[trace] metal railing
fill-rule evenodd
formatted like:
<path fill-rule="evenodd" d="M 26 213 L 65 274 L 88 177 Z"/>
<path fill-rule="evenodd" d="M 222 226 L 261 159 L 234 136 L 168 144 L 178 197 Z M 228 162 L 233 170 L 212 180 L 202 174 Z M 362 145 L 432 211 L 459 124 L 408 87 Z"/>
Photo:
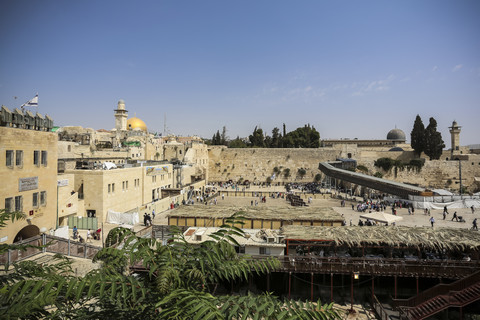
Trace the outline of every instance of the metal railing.
<path fill-rule="evenodd" d="M 413 308 L 434 298 L 443 295 L 448 295 L 452 292 L 456 292 L 461 291 L 479 282 L 480 282 L 480 270 L 462 279 L 450 284 L 439 284 L 411 298 L 407 299 L 393 299 L 393 306 L 397 308 L 400 307 L 404 307 Z M 479 270 L 477 266 L 476 270 Z"/>
<path fill-rule="evenodd" d="M 383 306 L 378 300 L 378 299 L 374 294 L 373 297 L 372 306 L 376 313 L 379 317 L 382 320 L 389 320 L 389 315 L 388 313 Z"/>
<path fill-rule="evenodd" d="M 265 259 L 271 257 L 280 260 L 280 266 L 277 271 L 282 272 L 340 274 L 351 274 L 355 272 L 362 274 L 386 276 L 419 277 L 427 277 L 436 278 L 441 277 L 453 279 L 461 279 L 474 273 L 480 269 L 480 261 L 442 260 L 408 260 L 393 258 L 381 258 L 383 259 L 369 258 L 310 257 L 304 256 L 281 256 L 256 255 L 249 257 L 252 259 Z"/>
<path fill-rule="evenodd" d="M 50 235 L 42 234 L 14 244 L 17 245 L 24 245 L 25 249 L 17 249 L 11 250 L 0 256 L 0 264 L 10 264 L 27 259 L 38 254 L 47 252 L 63 254 L 63 255 L 75 257 L 92 259 L 98 251 L 102 249 L 101 247 L 94 246 L 90 244 L 84 243 Z"/>

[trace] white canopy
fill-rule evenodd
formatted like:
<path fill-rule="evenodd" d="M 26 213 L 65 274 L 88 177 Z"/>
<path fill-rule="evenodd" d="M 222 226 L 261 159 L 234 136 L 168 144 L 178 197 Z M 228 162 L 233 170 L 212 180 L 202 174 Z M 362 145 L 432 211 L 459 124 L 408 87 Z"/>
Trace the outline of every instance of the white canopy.
<path fill-rule="evenodd" d="M 362 218 L 390 224 L 391 223 L 402 220 L 403 218 L 399 216 L 394 215 L 382 212 L 373 212 L 371 213 L 366 214 L 359 216 Z"/>
<path fill-rule="evenodd" d="M 103 164 L 103 168 L 104 170 L 108 170 L 117 168 L 116 164 L 112 162 L 104 162 Z"/>

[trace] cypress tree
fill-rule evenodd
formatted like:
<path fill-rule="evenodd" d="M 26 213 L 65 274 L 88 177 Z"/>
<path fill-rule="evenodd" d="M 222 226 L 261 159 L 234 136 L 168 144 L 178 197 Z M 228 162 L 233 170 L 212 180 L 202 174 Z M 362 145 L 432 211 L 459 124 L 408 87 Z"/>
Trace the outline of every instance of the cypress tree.
<path fill-rule="evenodd" d="M 420 156 L 421 154 L 425 149 L 425 128 L 422 120 L 421 117 L 417 114 L 411 133 L 411 147 L 413 148 L 416 155 Z"/>
<path fill-rule="evenodd" d="M 427 156 L 429 156 L 430 160 L 434 160 L 439 159 L 442 154 L 443 149 L 445 146 L 444 142 L 441 136 L 441 133 L 437 131 L 437 122 L 432 116 L 429 121 L 429 125 L 427 127 L 425 131 L 425 149 L 424 151 Z"/>

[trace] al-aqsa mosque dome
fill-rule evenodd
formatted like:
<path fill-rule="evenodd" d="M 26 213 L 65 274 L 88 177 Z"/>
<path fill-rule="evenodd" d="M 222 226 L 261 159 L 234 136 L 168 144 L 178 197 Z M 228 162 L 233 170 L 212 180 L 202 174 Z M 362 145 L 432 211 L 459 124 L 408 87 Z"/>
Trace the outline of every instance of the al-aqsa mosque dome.
<path fill-rule="evenodd" d="M 387 140 L 401 141 L 405 142 L 406 140 L 406 136 L 404 132 L 401 130 L 396 128 L 391 130 L 390 130 L 387 135 Z"/>
<path fill-rule="evenodd" d="M 147 127 L 144 121 L 136 117 L 134 117 L 127 120 L 127 129 L 130 130 L 135 130 L 137 129 L 147 132 Z"/>

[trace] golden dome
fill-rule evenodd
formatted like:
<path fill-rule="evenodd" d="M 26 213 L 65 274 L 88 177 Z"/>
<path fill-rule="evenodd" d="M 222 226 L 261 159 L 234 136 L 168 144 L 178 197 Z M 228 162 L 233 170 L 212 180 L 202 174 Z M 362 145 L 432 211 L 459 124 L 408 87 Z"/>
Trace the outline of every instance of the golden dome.
<path fill-rule="evenodd" d="M 147 132 L 147 127 L 145 123 L 140 119 L 136 117 L 134 117 L 127 120 L 127 129 L 130 130 L 134 130 L 138 128 L 139 129 L 145 132 Z"/>

